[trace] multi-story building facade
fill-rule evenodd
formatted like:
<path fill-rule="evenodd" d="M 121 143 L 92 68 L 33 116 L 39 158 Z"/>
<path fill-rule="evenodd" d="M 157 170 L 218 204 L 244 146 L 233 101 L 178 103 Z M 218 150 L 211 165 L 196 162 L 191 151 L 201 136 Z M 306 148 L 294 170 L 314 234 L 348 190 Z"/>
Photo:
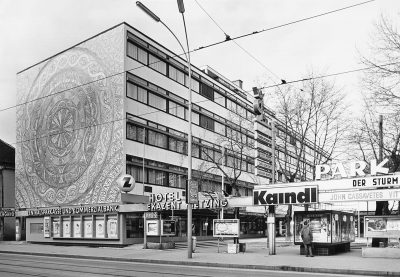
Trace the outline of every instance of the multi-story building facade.
<path fill-rule="evenodd" d="M 157 211 L 160 217 L 176 219 L 176 240 L 186 238 L 185 190 L 188 162 L 188 68 L 185 60 L 127 24 L 122 23 L 18 73 L 17 99 L 16 202 L 18 219 L 26 220 L 26 237 L 28 241 L 116 244 L 140 243 L 144 236 L 144 211 Z M 268 120 L 254 121 L 253 96 L 242 89 L 241 81 L 232 82 L 210 67 L 200 68 L 192 66 L 192 158 L 193 180 L 197 181 L 202 200 L 193 210 L 193 234 L 199 237 L 212 236 L 212 219 L 217 218 L 225 202 L 221 201 L 223 194 L 250 196 L 255 185 L 266 184 L 273 180 L 273 138 L 271 122 L 274 115 L 270 110 L 265 113 Z M 259 235 L 265 228 L 263 214 L 252 214 L 240 213 L 242 234 Z M 137 183 L 128 196 L 118 188 L 118 179 L 126 173 L 134 177 Z M 225 217 L 233 216 L 233 212 L 225 209 Z M 132 196 L 149 196 L 150 205 L 141 197 Z"/>
<path fill-rule="evenodd" d="M 143 237 L 143 214 L 145 205 L 124 203 L 117 182 L 119 177 L 125 173 L 131 174 L 136 180 L 136 186 L 130 194 L 151 196 L 150 201 L 158 195 L 172 194 L 175 200 L 184 198 L 187 175 L 188 85 L 188 72 L 185 60 L 130 26 L 123 23 L 18 73 L 18 93 L 16 165 L 16 205 L 26 220 L 27 241 L 58 241 L 79 243 L 83 242 L 125 244 L 142 241 Z M 241 87 L 228 80 L 209 67 L 201 69 L 192 66 L 192 93 L 193 97 L 192 132 L 193 179 L 198 181 L 200 191 L 219 196 L 223 190 L 228 191 L 231 173 L 238 193 L 244 196 L 251 195 L 253 185 L 268 182 L 265 178 L 255 177 L 254 133 L 251 129 L 253 117 L 252 102 Z M 221 203 L 217 201 L 213 205 L 195 207 L 193 214 L 193 233 L 198 236 L 211 236 L 212 219 L 217 217 Z M 165 217 L 177 219 L 177 233 L 180 238 L 186 236 L 186 222 L 185 211 L 169 209 L 163 206 L 158 211 Z M 252 218 L 244 228 L 249 233 L 259 233 L 263 220 L 256 224 Z M 237 154 L 238 140 L 246 149 Z M 226 173 L 223 189 L 221 168 Z"/>
<path fill-rule="evenodd" d="M 15 150 L 12 146 L 1 140 L 0 141 L 0 240 L 14 240 L 15 238 L 15 171 Z"/>

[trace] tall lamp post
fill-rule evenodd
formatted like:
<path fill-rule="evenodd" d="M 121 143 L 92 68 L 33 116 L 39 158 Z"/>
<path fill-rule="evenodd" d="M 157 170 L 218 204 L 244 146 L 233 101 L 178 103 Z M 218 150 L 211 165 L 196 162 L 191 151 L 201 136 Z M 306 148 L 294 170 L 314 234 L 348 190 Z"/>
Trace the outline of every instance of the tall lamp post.
<path fill-rule="evenodd" d="M 187 210 L 187 234 L 188 254 L 188 258 L 192 258 L 193 247 L 192 242 L 192 211 L 190 188 L 192 184 L 191 179 L 192 181 L 192 109 L 191 76 L 191 70 L 190 55 L 188 39 L 184 14 L 185 10 L 183 0 L 177 0 L 179 12 L 182 14 L 187 48 L 187 52 L 177 37 L 172 31 L 162 20 L 143 4 L 139 1 L 136 2 L 137 6 L 142 10 L 154 20 L 163 24 L 167 29 L 174 37 L 177 41 L 182 49 L 185 55 L 187 63 L 188 71 L 189 76 L 188 77 L 189 84 L 188 85 L 188 114 L 189 112 L 188 119 L 188 187 L 186 192 L 188 201 Z M 197 199 L 197 195 L 195 198 Z"/>

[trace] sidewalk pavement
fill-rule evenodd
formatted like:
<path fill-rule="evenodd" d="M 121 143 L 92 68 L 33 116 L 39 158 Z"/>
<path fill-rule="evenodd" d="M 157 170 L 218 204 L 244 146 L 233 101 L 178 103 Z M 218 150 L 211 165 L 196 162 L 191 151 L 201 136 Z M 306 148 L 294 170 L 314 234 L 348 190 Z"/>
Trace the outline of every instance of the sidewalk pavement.
<path fill-rule="evenodd" d="M 24 242 L 6 241 L 0 242 L 0 253 L 15 253 L 59 257 L 72 257 L 76 258 L 110 260 L 168 264 L 234 268 L 290 271 L 358 275 L 381 276 L 400 276 L 400 264 L 397 259 L 377 258 L 362 258 L 360 247 L 352 247 L 350 252 L 329 256 L 304 257 L 300 255 L 299 247 L 283 239 L 277 239 L 276 246 L 276 255 L 268 255 L 267 238 L 259 238 L 255 239 L 241 239 L 240 243 L 246 243 L 246 253 L 228 254 L 226 245 L 220 245 L 219 254 L 216 240 L 214 245 L 207 243 L 207 247 L 196 247 L 196 252 L 192 254 L 192 259 L 187 258 L 187 248 L 166 250 L 150 249 L 142 249 L 143 245 L 137 244 L 122 248 L 75 246 L 64 246 L 33 244 Z M 364 242 L 356 241 L 356 245 L 364 244 Z"/>

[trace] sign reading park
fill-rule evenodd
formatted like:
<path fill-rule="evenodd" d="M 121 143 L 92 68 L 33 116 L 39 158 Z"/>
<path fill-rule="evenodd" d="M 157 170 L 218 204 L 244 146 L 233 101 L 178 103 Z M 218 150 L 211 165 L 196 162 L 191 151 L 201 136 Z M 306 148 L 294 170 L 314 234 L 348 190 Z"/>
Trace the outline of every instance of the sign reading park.
<path fill-rule="evenodd" d="M 253 205 L 271 205 L 304 204 L 318 203 L 318 191 L 317 186 L 309 186 L 294 186 L 290 187 L 274 186 L 269 186 L 265 188 L 259 189 L 255 189 L 253 192 Z"/>

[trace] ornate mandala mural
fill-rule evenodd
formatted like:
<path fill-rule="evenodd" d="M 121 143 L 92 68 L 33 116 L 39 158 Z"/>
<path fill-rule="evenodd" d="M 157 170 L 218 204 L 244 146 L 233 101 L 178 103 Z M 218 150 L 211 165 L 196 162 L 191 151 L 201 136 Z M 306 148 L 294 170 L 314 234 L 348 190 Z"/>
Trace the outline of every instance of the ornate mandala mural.
<path fill-rule="evenodd" d="M 18 76 L 22 83 L 19 87 L 19 102 L 23 104 L 17 110 L 17 126 L 16 181 L 16 195 L 18 207 L 52 206 L 66 204 L 84 204 L 114 202 L 119 202 L 118 188 L 115 181 L 124 170 L 123 147 L 123 124 L 122 120 L 123 110 L 123 74 L 110 76 L 123 71 L 123 27 L 104 34 L 54 57 L 39 66 L 29 69 Z"/>

